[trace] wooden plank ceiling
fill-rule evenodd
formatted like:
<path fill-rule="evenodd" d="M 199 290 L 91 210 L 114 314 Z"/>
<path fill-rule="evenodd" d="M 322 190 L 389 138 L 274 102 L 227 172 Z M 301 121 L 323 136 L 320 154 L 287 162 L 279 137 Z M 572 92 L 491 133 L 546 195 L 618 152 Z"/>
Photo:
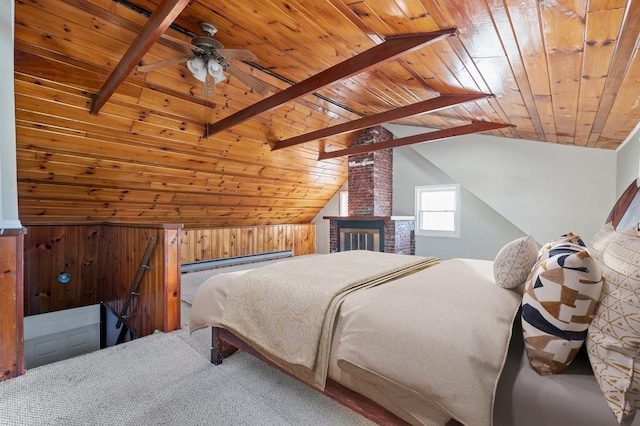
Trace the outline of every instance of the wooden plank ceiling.
<path fill-rule="evenodd" d="M 640 120 L 640 62 L 638 51 L 640 28 L 640 0 L 517 0 L 360 0 L 193 0 L 187 4 L 179 0 L 16 0 L 15 77 L 19 210 L 24 224 L 114 222 L 181 223 L 187 226 L 212 226 L 309 223 L 345 181 L 348 148 L 362 126 L 379 120 L 427 127 L 448 138 L 459 129 L 507 137 L 615 150 Z M 200 22 L 209 22 L 219 29 L 214 38 L 230 49 L 249 49 L 258 59 L 254 62 L 229 61 L 236 72 L 217 84 L 214 96 L 206 97 L 184 61 L 143 73 L 121 62 L 131 45 L 149 44 L 137 64 L 146 65 L 192 53 L 183 45 L 202 33 Z M 457 33 L 369 66 L 363 71 L 310 91 L 282 104 L 267 100 L 290 88 L 302 87 L 305 81 L 399 36 L 453 30 Z M 162 37 L 145 27 L 153 13 L 171 2 L 179 13 Z M 238 79 L 237 71 L 246 73 L 267 85 L 271 91 L 264 99 Z M 94 98 L 111 75 L 120 72 L 120 78 L 94 111 L 89 113 Z M 228 126 L 220 125 L 248 108 L 258 112 Z"/>

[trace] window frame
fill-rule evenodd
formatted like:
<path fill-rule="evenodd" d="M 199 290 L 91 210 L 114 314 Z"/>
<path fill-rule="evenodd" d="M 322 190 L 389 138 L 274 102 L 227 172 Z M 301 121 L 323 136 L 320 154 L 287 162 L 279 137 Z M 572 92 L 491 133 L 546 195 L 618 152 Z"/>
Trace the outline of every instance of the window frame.
<path fill-rule="evenodd" d="M 342 190 L 340 191 L 339 192 L 339 216 L 346 217 L 348 216 L 348 191 L 346 190 Z"/>
<path fill-rule="evenodd" d="M 416 221 L 415 230 L 415 234 L 419 236 L 437 237 L 456 238 L 460 237 L 460 184 L 444 184 L 440 185 L 435 185 L 415 186 L 415 215 Z M 454 231 L 446 231 L 430 229 L 423 229 L 422 216 L 421 212 L 430 211 L 451 211 L 449 210 L 434 210 L 422 209 L 421 202 L 421 195 L 426 192 L 454 192 L 455 207 L 453 211 L 454 215 Z"/>

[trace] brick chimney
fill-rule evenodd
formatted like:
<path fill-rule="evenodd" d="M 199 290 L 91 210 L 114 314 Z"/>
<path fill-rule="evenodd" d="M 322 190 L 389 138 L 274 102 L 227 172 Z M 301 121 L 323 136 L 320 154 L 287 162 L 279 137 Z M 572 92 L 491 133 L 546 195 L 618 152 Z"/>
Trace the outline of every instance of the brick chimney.
<path fill-rule="evenodd" d="M 348 216 L 391 216 L 392 210 L 393 175 L 393 149 L 387 149 L 368 153 L 349 155 L 348 160 Z M 385 141 L 393 139 L 393 134 L 381 125 L 363 130 L 358 138 L 352 146 L 361 146 Z"/>
<path fill-rule="evenodd" d="M 415 254 L 414 218 L 407 216 L 392 216 L 393 168 L 393 149 L 387 149 L 368 153 L 349 155 L 348 160 L 348 217 L 324 217 L 330 220 L 329 235 L 331 252 L 346 250 L 369 250 L 411 255 Z M 393 134 L 381 125 L 363 130 L 356 141 L 352 146 L 360 146 L 387 141 L 393 139 Z"/>

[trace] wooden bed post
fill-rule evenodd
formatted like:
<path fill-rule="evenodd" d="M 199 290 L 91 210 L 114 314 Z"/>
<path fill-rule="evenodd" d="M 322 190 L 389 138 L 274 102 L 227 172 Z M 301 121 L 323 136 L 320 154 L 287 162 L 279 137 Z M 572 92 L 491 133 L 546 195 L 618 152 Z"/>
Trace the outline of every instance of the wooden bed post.
<path fill-rule="evenodd" d="M 222 364 L 223 358 L 223 341 L 219 337 L 219 328 L 215 327 L 212 327 L 212 335 L 211 358 L 211 363 L 218 365 Z"/>

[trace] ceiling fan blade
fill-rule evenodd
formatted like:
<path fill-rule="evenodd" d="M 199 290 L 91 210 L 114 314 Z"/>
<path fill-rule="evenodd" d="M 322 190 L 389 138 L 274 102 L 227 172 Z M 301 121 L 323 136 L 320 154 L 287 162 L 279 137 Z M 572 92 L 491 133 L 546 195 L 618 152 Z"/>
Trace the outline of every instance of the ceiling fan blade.
<path fill-rule="evenodd" d="M 222 49 L 217 49 L 218 53 L 219 53 L 226 59 L 238 60 L 245 61 L 257 62 L 258 60 L 257 56 L 249 50 L 245 49 L 234 49 L 220 48 Z"/>
<path fill-rule="evenodd" d="M 231 65 L 226 70 L 230 75 L 236 78 L 253 90 L 255 92 L 262 96 L 266 96 L 270 91 L 270 87 L 266 84 L 254 77 L 238 69 Z"/>
<path fill-rule="evenodd" d="M 215 93 L 215 80 L 207 71 L 206 77 L 206 81 L 202 83 L 202 95 L 205 97 L 212 97 Z"/>
<path fill-rule="evenodd" d="M 194 45 L 190 41 L 186 41 L 166 34 L 162 34 L 160 38 L 164 41 L 163 45 L 164 44 L 177 50 L 184 51 L 185 53 L 192 52 L 193 49 L 204 52 L 204 50 Z"/>
<path fill-rule="evenodd" d="M 187 56 L 182 56 L 161 61 L 149 64 L 136 67 L 137 71 L 146 73 L 147 72 L 155 70 L 163 67 L 180 63 L 187 61 L 191 57 Z"/>

